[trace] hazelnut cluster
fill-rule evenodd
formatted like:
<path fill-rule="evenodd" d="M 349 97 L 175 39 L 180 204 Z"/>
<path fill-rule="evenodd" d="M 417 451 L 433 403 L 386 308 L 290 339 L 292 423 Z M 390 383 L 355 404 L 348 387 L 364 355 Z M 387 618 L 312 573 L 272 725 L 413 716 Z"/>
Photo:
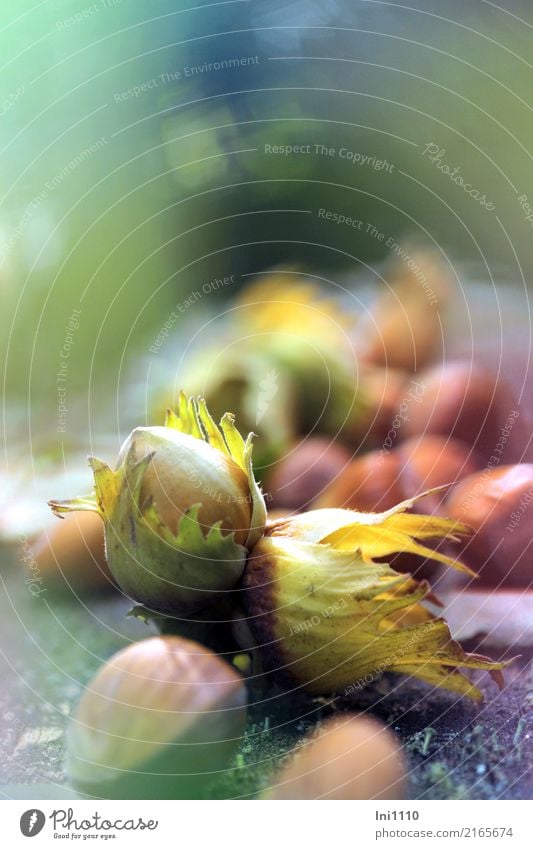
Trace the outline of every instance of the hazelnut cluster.
<path fill-rule="evenodd" d="M 89 684 L 69 725 L 67 771 L 75 786 L 85 794 L 127 798 L 200 797 L 220 770 L 227 769 L 245 730 L 247 690 L 241 671 L 319 696 L 346 692 L 387 672 L 400 673 L 479 702 L 483 693 L 462 670 L 485 669 L 501 687 L 504 662 L 465 651 L 426 603 L 435 600 L 427 580 L 429 563 L 449 566 L 467 582 L 479 573 L 484 582 L 528 583 L 528 505 L 533 499 L 533 466 L 524 462 L 523 426 L 509 389 L 487 371 L 460 360 L 437 365 L 442 323 L 436 305 L 416 297 L 412 276 L 399 274 L 387 295 L 353 328 L 334 304 L 318 297 L 312 286 L 279 275 L 251 288 L 240 301 L 238 313 L 251 334 L 220 363 L 215 352 L 205 351 L 187 379 L 190 387 L 209 372 L 205 396 L 181 394 L 176 412 L 167 412 L 166 424 L 133 429 L 113 465 L 90 457 L 95 490 L 84 497 L 49 502 L 68 530 L 51 535 L 37 552 L 44 569 L 59 569 L 71 544 L 67 533 L 82 529 L 94 568 L 78 568 L 78 586 L 117 587 L 137 605 L 136 614 L 157 624 L 162 635 L 134 644 L 109 660 Z M 366 717 L 332 719 L 299 751 L 265 794 L 271 798 L 399 798 L 405 791 L 405 766 L 397 743 L 388 731 Z M 258 483 L 252 460 L 252 433 L 243 439 L 226 407 L 228 398 L 245 423 L 252 423 L 258 374 L 274 373 L 276 385 L 263 385 L 260 431 L 266 434 L 261 455 L 265 492 Z M 215 622 L 232 637 L 224 643 L 226 658 L 207 647 L 200 625 Z M 454 289 L 435 264 L 428 263 L 439 305 L 451 301 Z M 326 380 L 316 369 L 315 355 L 326 365 Z M 209 409 L 222 415 L 218 424 Z"/>

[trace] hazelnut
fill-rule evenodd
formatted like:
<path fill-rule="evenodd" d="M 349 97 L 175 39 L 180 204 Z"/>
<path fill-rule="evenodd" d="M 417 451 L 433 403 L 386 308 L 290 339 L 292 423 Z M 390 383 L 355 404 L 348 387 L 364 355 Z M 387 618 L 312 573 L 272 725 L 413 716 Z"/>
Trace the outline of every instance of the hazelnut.
<path fill-rule="evenodd" d="M 103 518 L 108 567 L 123 592 L 139 603 L 159 612 L 188 615 L 208 606 L 237 585 L 244 569 L 247 553 L 263 533 L 266 520 L 266 505 L 253 475 L 251 433 L 245 443 L 237 430 L 231 414 L 224 415 L 218 428 L 202 399 L 187 398 L 180 393 L 177 413 L 168 410 L 165 426 L 135 428 L 122 445 L 114 469 L 95 457 L 89 459 L 94 478 L 94 494 L 73 499 L 48 501 L 55 515 L 92 510 Z"/>
<path fill-rule="evenodd" d="M 400 444 L 389 453 L 375 451 L 356 458 L 324 493 L 315 506 L 320 507 L 343 507 L 365 512 L 388 510 L 399 502 L 412 497 L 426 490 L 452 483 L 471 473 L 476 469 L 477 459 L 467 445 L 457 440 L 432 435 L 424 437 L 415 437 Z M 440 571 L 438 566 L 433 562 L 412 554 L 401 553 L 385 559 L 398 571 L 415 573 L 420 577 L 432 577 Z M 448 511 L 442 506 L 446 493 L 432 493 L 414 503 L 413 513 L 437 513 L 446 517 Z"/>
<path fill-rule="evenodd" d="M 272 497 L 271 504 L 276 508 L 306 509 L 342 471 L 352 458 L 352 452 L 341 443 L 332 441 L 324 437 L 310 437 L 305 439 L 276 464 L 266 486 Z"/>
<path fill-rule="evenodd" d="M 430 434 L 426 436 L 418 436 L 407 440 L 399 444 L 395 452 L 398 471 L 404 498 L 408 498 L 426 490 L 454 483 L 474 473 L 479 466 L 478 458 L 467 444 L 457 439 Z M 433 493 L 416 502 L 414 511 L 420 513 L 431 513 L 438 512 L 442 515 L 447 515 L 446 510 L 441 507 L 447 493 L 439 494 Z"/>
<path fill-rule="evenodd" d="M 298 686 L 313 694 L 350 693 L 385 671 L 412 675 L 432 684 L 482 702 L 483 694 L 458 670 L 462 667 L 486 669 L 501 686 L 504 663 L 464 651 L 452 638 L 445 619 L 434 617 L 422 603 L 432 599 L 427 582 L 419 582 L 411 576 L 402 576 L 387 562 L 394 554 L 409 552 L 470 573 L 464 565 L 439 550 L 425 546 L 426 540 L 456 540 L 470 531 L 464 525 L 446 518 L 408 513 L 405 501 L 386 512 L 365 514 L 337 508 L 312 510 L 275 523 L 251 551 L 242 581 L 242 602 L 246 626 L 260 648 L 261 668 L 284 686 Z"/>
<path fill-rule="evenodd" d="M 528 437 L 519 416 L 519 408 L 511 390 L 494 374 L 465 360 L 459 360 L 440 365 L 420 373 L 417 379 L 424 389 L 418 403 L 410 406 L 409 417 L 400 433 L 401 439 L 416 435 L 438 434 L 447 437 L 452 436 L 465 442 L 479 454 L 483 462 L 490 462 L 491 457 L 495 463 L 519 461 L 527 445 Z"/>
<path fill-rule="evenodd" d="M 533 575 L 531 542 L 533 534 L 533 464 L 516 464 L 493 469 L 486 469 L 468 477 L 452 489 L 446 501 L 445 508 L 449 516 L 465 522 L 475 530 L 474 535 L 464 546 L 459 555 L 479 576 L 482 583 L 501 584 L 507 587 L 530 587 Z"/>
<path fill-rule="evenodd" d="M 35 563 L 43 579 L 43 585 L 53 589 L 60 589 L 90 592 L 109 591 L 115 588 L 105 559 L 104 542 L 104 526 L 101 517 L 91 511 L 67 515 L 63 521 L 56 521 L 38 538 L 33 547 L 33 555 Z"/>
<path fill-rule="evenodd" d="M 443 345 L 442 314 L 447 305 L 453 290 L 451 280 L 440 262 L 429 252 L 413 251 L 411 258 L 413 264 L 410 268 L 405 261 L 396 262 L 389 273 L 389 285 L 373 306 L 364 328 L 358 327 L 359 341 L 356 346 L 362 359 L 373 364 L 414 371 L 434 359 Z"/>
<path fill-rule="evenodd" d="M 426 490 L 452 483 L 474 472 L 477 467 L 477 459 L 467 445 L 457 440 L 430 435 L 426 437 L 415 437 L 400 444 L 390 452 L 378 450 L 363 455 L 353 460 L 326 490 L 314 506 L 319 507 L 343 507 L 365 512 L 386 510 L 403 500 L 410 498 Z M 443 499 L 437 495 L 430 495 L 419 501 L 412 508 L 419 513 L 435 512 Z"/>
<path fill-rule="evenodd" d="M 405 371 L 393 368 L 375 367 L 367 365 L 361 369 L 361 375 L 358 384 L 359 407 L 356 422 L 356 426 L 351 428 L 350 437 L 358 444 L 358 448 L 382 446 L 391 428 L 392 423 L 397 415 L 401 411 L 404 397 L 409 398 L 409 391 L 405 391 L 407 375 Z"/>
<path fill-rule="evenodd" d="M 406 767 L 399 743 L 393 734 L 383 725 L 375 719 L 360 715 L 335 718 L 324 723 L 318 733 L 310 738 L 296 753 L 285 769 L 281 771 L 267 797 L 271 799 L 288 800 L 334 799 L 341 800 L 384 799 L 405 799 L 406 787 Z"/>
<path fill-rule="evenodd" d="M 317 500 L 313 507 L 320 508 L 339 507 L 352 509 L 363 512 L 380 512 L 388 509 L 404 499 L 404 494 L 398 477 L 396 455 L 392 452 L 388 454 L 376 450 L 362 455 L 353 460 L 331 484 Z"/>
<path fill-rule="evenodd" d="M 70 722 L 67 737 L 67 772 L 75 787 L 86 794 L 107 798 L 197 798 L 201 796 L 209 779 L 224 768 L 243 735 L 246 717 L 246 691 L 242 680 L 235 670 L 209 650 L 194 642 L 177 637 L 166 636 L 150 638 L 132 645 L 113 656 L 99 671 L 87 687 Z"/>

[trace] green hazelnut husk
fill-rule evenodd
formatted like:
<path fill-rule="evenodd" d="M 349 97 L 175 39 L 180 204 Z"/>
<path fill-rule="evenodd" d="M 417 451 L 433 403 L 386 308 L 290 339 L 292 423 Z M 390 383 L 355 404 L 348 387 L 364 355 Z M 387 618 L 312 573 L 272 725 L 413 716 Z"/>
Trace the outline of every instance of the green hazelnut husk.
<path fill-rule="evenodd" d="M 244 441 L 236 429 L 231 414 L 226 414 L 217 427 L 202 400 L 188 399 L 181 395 L 178 414 L 168 413 L 165 427 L 136 428 L 122 447 L 114 470 L 97 458 L 89 458 L 95 481 L 95 494 L 67 501 L 51 501 L 50 505 L 56 514 L 79 510 L 91 510 L 100 514 L 104 523 L 107 563 L 120 588 L 135 601 L 161 613 L 187 615 L 207 607 L 237 585 L 244 569 L 247 554 L 263 533 L 266 519 L 265 503 L 252 469 L 252 436 Z"/>

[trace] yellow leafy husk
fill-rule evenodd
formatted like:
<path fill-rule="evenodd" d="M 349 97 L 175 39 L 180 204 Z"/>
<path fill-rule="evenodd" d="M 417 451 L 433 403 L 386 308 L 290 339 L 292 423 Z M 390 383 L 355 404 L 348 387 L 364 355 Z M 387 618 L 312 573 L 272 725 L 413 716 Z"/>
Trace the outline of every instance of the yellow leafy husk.
<path fill-rule="evenodd" d="M 435 617 L 422 602 L 433 599 L 427 583 L 396 572 L 387 564 L 373 559 L 404 551 L 425 556 L 466 571 L 463 565 L 418 543 L 414 537 L 452 539 L 467 532 L 466 526 L 434 516 L 415 516 L 403 513 L 414 501 L 409 500 L 382 514 L 365 514 L 344 510 L 317 510 L 274 524 L 251 552 L 243 578 L 245 604 L 248 615 L 247 625 L 255 636 L 270 671 L 313 693 L 355 692 L 386 671 L 401 672 L 480 702 L 482 694 L 458 668 L 486 668 L 500 685 L 503 664 L 465 651 L 452 637 L 444 619 Z"/>

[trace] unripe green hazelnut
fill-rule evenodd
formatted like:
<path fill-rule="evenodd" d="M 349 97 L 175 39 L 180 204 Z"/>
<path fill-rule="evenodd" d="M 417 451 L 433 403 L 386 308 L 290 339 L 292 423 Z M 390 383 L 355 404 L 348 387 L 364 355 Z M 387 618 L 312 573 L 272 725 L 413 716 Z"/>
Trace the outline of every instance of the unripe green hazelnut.
<path fill-rule="evenodd" d="M 257 644 L 263 670 L 285 686 L 301 688 L 318 695 L 355 691 L 385 671 L 412 675 L 427 682 L 481 701 L 482 693 L 458 669 L 462 668 L 486 668 L 501 685 L 503 663 L 463 651 L 460 645 L 452 640 L 445 619 L 434 617 L 422 602 L 430 598 L 429 584 L 399 573 L 388 563 L 398 553 L 419 555 L 473 575 L 463 564 L 439 550 L 427 547 L 426 541 L 457 541 L 470 530 L 458 521 L 406 512 L 415 500 L 404 501 L 383 513 L 362 513 L 339 508 L 313 510 L 268 523 L 266 533 L 250 552 L 242 582 L 242 601 L 244 616 L 235 635 L 245 650 L 250 647 L 250 635 Z"/>
<path fill-rule="evenodd" d="M 122 590 L 135 601 L 160 613 L 188 615 L 209 606 L 220 597 L 236 588 L 243 571 L 248 551 L 260 537 L 265 527 L 266 505 L 253 475 L 251 434 L 245 442 L 235 427 L 232 416 L 228 414 L 216 426 L 202 400 L 188 399 L 181 395 L 178 415 L 169 412 L 166 426 L 136 428 L 123 444 L 114 469 L 96 458 L 90 459 L 95 481 L 95 494 L 68 501 L 51 501 L 50 505 L 56 514 L 80 510 L 98 512 L 104 522 L 107 560 L 111 573 Z"/>

